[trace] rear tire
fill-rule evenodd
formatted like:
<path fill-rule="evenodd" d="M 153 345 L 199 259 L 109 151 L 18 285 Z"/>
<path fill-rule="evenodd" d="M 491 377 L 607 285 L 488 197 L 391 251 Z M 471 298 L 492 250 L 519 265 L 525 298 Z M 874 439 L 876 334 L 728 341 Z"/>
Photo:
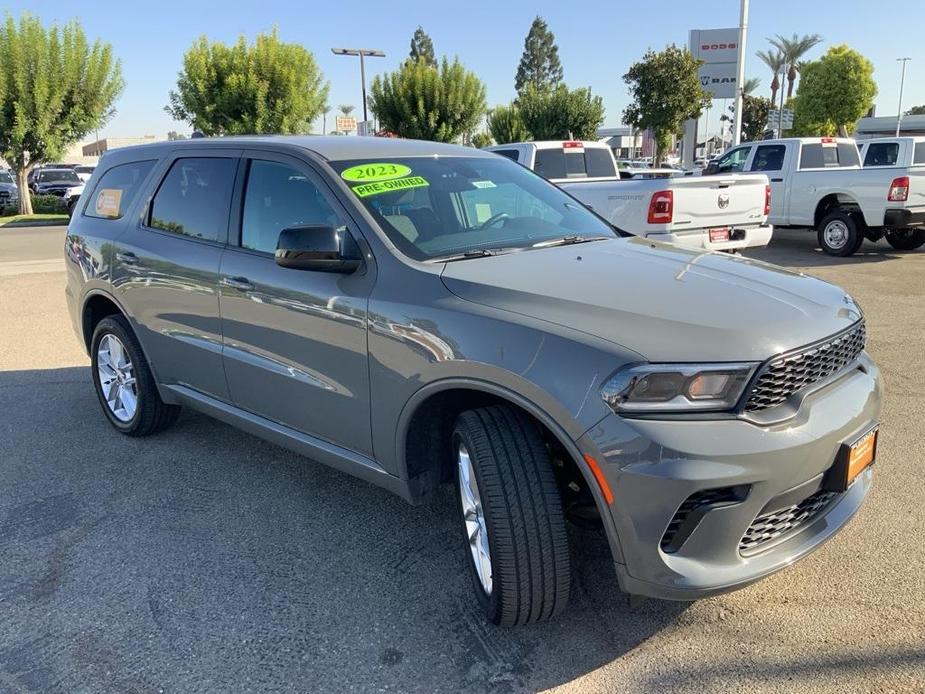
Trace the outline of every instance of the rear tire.
<path fill-rule="evenodd" d="M 501 626 L 522 625 L 547 619 L 560 613 L 568 602 L 571 577 L 567 536 L 561 501 L 546 446 L 536 423 L 524 413 L 512 407 L 497 405 L 463 412 L 457 419 L 452 436 L 452 449 L 456 466 L 457 497 L 469 569 L 477 599 L 490 621 Z"/>
<path fill-rule="evenodd" d="M 817 228 L 817 237 L 818 243 L 822 250 L 829 255 L 837 257 L 846 257 L 855 253 L 862 245 L 864 238 L 863 227 L 855 215 L 848 211 L 840 209 L 836 209 L 826 215 L 820 222 Z"/>
<path fill-rule="evenodd" d="M 925 229 L 911 229 L 895 230 L 886 232 L 885 237 L 887 241 L 894 249 L 905 251 L 915 250 L 925 244 Z"/>
<path fill-rule="evenodd" d="M 130 436 L 145 436 L 165 429 L 177 420 L 181 407 L 164 403 L 161 399 L 151 372 L 138 341 L 127 320 L 122 315 L 111 315 L 102 319 L 95 328 L 91 342 L 91 368 L 95 389 L 103 411 L 110 423 L 120 432 Z"/>

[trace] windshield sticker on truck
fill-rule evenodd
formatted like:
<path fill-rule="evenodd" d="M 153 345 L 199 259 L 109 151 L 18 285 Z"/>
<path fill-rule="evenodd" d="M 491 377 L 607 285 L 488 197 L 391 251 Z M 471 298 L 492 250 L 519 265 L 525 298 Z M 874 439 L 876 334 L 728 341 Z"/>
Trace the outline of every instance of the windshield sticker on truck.
<path fill-rule="evenodd" d="M 95 211 L 97 215 L 104 217 L 119 217 L 122 192 L 122 189 L 101 189 L 96 198 L 95 205 Z"/>
<path fill-rule="evenodd" d="M 421 187 L 429 186 L 429 182 L 421 176 L 411 176 L 394 180 L 365 183 L 353 187 L 352 189 L 355 194 L 360 197 L 364 197 L 407 189 Z"/>
<path fill-rule="evenodd" d="M 367 183 L 397 179 L 411 174 L 411 168 L 405 165 L 390 163 L 367 163 L 350 167 L 341 172 L 341 176 L 345 181 Z"/>
<path fill-rule="evenodd" d="M 494 182 L 487 180 L 475 180 L 471 182 L 474 187 L 479 189 L 494 188 L 497 186 Z"/>

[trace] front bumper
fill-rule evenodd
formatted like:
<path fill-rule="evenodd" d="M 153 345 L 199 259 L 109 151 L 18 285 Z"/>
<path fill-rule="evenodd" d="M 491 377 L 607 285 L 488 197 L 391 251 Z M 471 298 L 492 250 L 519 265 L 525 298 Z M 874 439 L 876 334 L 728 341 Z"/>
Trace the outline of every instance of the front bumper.
<path fill-rule="evenodd" d="M 727 251 L 766 246 L 770 242 L 773 232 L 773 226 L 768 224 L 744 227 L 733 226 L 730 231 L 730 241 L 713 242 L 709 241 L 709 231 L 705 229 L 700 229 L 678 232 L 646 234 L 645 238 L 696 250 L 719 251 Z"/>
<path fill-rule="evenodd" d="M 862 473 L 847 491 L 831 498 L 818 513 L 755 550 L 740 550 L 741 541 L 758 516 L 783 498 L 797 503 L 817 489 L 825 472 L 833 465 L 840 445 L 866 431 L 879 417 L 881 396 L 879 371 L 866 354 L 862 354 L 857 368 L 808 395 L 794 418 L 773 426 L 762 426 L 737 418 L 717 420 L 633 420 L 610 415 L 589 430 L 578 442 L 581 450 L 597 458 L 615 497 L 610 511 L 619 546 L 614 548 L 618 578 L 625 592 L 667 599 L 690 600 L 743 587 L 783 568 L 814 550 L 846 524 L 862 504 L 872 482 L 872 468 Z M 663 541 L 675 515 L 686 500 L 705 491 L 727 488 L 745 489 L 740 500 L 707 508 L 681 545 L 665 551 Z"/>

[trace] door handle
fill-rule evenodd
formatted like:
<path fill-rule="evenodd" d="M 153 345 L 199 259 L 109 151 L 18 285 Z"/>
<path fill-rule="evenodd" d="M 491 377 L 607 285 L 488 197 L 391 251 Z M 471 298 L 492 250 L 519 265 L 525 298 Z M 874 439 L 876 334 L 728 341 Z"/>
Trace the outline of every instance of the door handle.
<path fill-rule="evenodd" d="M 783 182 L 783 178 L 771 178 L 770 181 L 773 182 Z"/>
<path fill-rule="evenodd" d="M 223 277 L 221 283 L 223 286 L 241 291 L 250 291 L 254 289 L 254 285 L 245 277 L 239 276 L 234 277 Z"/>
<path fill-rule="evenodd" d="M 137 256 L 132 252 L 116 252 L 116 259 L 123 263 L 130 265 L 134 265 L 138 264 L 139 260 Z"/>

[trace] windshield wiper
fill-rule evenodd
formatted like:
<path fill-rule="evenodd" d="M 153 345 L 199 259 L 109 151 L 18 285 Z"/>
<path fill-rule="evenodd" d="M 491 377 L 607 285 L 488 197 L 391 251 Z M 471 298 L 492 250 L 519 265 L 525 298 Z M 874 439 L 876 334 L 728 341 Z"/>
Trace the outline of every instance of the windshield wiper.
<path fill-rule="evenodd" d="M 595 241 L 601 240 L 605 240 L 609 237 L 598 236 L 586 237 L 579 235 L 571 235 L 555 239 L 536 243 L 531 246 L 531 248 L 540 248 L 558 246 L 570 245 Z"/>
<path fill-rule="evenodd" d="M 439 256 L 429 259 L 434 262 L 452 262 L 499 255 L 524 250 L 524 247 L 516 246 L 508 247 L 480 248 L 470 249 L 460 253 L 443 256 Z"/>

